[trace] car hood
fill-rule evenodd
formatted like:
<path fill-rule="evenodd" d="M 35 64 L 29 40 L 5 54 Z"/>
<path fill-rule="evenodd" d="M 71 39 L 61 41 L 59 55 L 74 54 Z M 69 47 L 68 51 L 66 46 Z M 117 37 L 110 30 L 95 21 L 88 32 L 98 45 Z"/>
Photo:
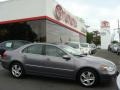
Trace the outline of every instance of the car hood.
<path fill-rule="evenodd" d="M 90 62 L 98 63 L 110 65 L 116 65 L 114 63 L 106 59 L 99 57 L 88 55 L 85 57 L 80 57 L 84 60 Z"/>

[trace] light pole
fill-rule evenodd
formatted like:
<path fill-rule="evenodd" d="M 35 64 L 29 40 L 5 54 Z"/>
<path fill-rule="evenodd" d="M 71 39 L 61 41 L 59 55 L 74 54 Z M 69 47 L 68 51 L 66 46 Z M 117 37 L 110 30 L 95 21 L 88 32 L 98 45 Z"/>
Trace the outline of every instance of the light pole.
<path fill-rule="evenodd" d="M 120 28 L 118 28 L 119 40 L 120 43 Z"/>
<path fill-rule="evenodd" d="M 119 39 L 119 43 L 120 41 L 120 31 L 119 22 L 119 18 L 118 20 L 118 29 Z"/>

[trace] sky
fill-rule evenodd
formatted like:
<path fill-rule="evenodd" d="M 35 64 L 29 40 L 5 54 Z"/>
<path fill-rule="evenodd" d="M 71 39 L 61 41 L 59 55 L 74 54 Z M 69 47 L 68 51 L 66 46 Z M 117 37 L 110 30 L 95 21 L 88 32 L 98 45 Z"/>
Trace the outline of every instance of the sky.
<path fill-rule="evenodd" d="M 112 30 L 113 29 L 117 28 L 118 24 L 117 23 L 119 18 L 120 20 L 120 0 L 55 0 L 58 2 L 67 10 L 76 16 L 77 16 L 84 19 L 86 24 L 90 26 L 90 28 L 88 29 L 92 30 L 96 30 L 100 29 L 100 25 L 101 21 L 106 20 L 110 22 L 110 26 Z"/>
<path fill-rule="evenodd" d="M 120 21 L 120 0 L 55 0 L 59 3 L 68 11 L 72 13 L 74 15 L 84 19 L 86 24 L 87 25 L 91 26 L 88 28 L 88 31 L 94 31 L 96 30 L 100 31 L 100 27 L 101 21 L 107 20 L 106 21 L 110 22 L 110 27 L 112 28 L 110 28 L 113 33 L 114 30 L 112 29 L 116 29 L 118 26 L 118 18 Z M 0 2 L 7 1 L 9 0 L 0 0 Z M 118 35 L 116 35 L 116 38 L 118 38 Z"/>
<path fill-rule="evenodd" d="M 4 2 L 9 0 L 0 0 L 0 2 Z"/>
<path fill-rule="evenodd" d="M 91 31 L 95 30 L 99 30 L 100 29 L 100 25 L 101 21 L 106 20 L 110 22 L 111 29 L 113 29 L 117 28 L 117 24 L 118 26 L 117 22 L 119 18 L 120 20 L 120 0 L 55 0 L 59 3 L 67 10 L 73 14 L 74 15 L 84 19 L 86 24 L 90 26 L 89 30 Z M 9 0 L 0 0 L 0 2 L 7 1 Z"/>

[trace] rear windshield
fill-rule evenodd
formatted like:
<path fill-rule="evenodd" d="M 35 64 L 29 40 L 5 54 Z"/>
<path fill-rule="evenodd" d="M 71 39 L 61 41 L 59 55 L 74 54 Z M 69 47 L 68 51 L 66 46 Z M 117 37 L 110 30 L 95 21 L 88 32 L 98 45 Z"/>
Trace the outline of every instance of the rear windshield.
<path fill-rule="evenodd" d="M 80 48 L 79 47 L 79 44 L 75 43 L 67 43 L 67 45 L 72 47 L 76 49 Z"/>

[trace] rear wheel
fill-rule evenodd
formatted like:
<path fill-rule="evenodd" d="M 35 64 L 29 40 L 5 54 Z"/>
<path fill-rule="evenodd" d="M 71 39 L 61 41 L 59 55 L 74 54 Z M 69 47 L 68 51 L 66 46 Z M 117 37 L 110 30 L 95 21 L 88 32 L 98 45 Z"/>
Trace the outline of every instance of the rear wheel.
<path fill-rule="evenodd" d="M 13 77 L 18 78 L 22 77 L 24 74 L 24 69 L 22 65 L 22 64 L 15 62 L 17 63 L 13 63 L 10 68 L 10 72 Z"/>
<path fill-rule="evenodd" d="M 97 84 L 99 80 L 98 75 L 96 71 L 91 69 L 84 69 L 80 71 L 78 75 L 78 80 L 82 86 L 89 87 L 91 87 L 97 85 Z"/>

